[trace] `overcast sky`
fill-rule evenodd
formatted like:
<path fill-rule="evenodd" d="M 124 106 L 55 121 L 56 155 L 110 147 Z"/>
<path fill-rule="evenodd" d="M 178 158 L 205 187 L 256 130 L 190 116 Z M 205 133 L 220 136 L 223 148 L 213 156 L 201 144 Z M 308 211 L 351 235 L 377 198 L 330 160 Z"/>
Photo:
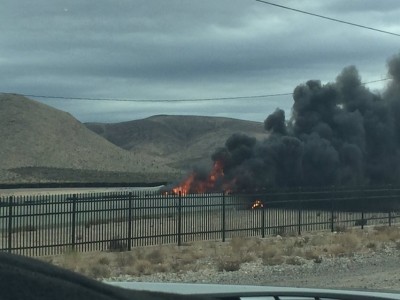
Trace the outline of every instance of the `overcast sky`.
<path fill-rule="evenodd" d="M 339 72 L 349 64 L 357 67 L 364 82 L 387 78 L 386 61 L 400 50 L 400 37 L 371 31 L 302 14 L 250 0 L 68 0 L 1 0 L 0 16 L 0 92 L 70 97 L 111 98 L 146 100 L 153 99 L 183 99 L 248 96 L 292 92 L 296 86 L 310 79 L 320 79 L 323 83 L 334 81 Z M 69 112 L 82 122 L 117 122 L 143 118 L 159 114 L 171 114 L 223 116 L 258 121 L 262 121 L 279 106 L 289 114 L 292 103 L 291 95 L 267 98 L 189 102 L 118 102 L 63 100 L 34 98 L 47 104 Z M 400 34 L 400 0 L 312 0 L 296 1 L 270 0 L 275 3 Z M 372 90 L 383 89 L 385 82 L 367 85 Z"/>

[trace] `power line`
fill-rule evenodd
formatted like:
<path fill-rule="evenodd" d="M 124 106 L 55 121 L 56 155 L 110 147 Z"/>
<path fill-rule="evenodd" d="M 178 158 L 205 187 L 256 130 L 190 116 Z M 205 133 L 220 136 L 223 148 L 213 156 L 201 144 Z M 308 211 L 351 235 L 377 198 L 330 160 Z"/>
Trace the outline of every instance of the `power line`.
<path fill-rule="evenodd" d="M 100 101 L 123 102 L 145 102 L 143 103 L 155 102 L 160 103 L 165 102 L 169 103 L 178 102 L 197 102 L 218 101 L 229 100 L 252 99 L 258 99 L 283 96 L 289 96 L 294 94 L 291 92 L 287 92 L 285 93 L 276 93 L 257 95 L 244 96 L 222 97 L 199 98 L 195 98 L 177 99 L 134 99 L 112 98 L 103 98 L 81 97 L 53 96 L 49 95 L 22 94 L 17 94 L 27 97 L 47 99 L 71 100 L 86 101 Z M 389 78 L 382 78 L 384 79 L 372 80 L 374 81 L 363 82 L 362 85 L 384 81 L 391 79 Z M 7 93 L 10 94 L 16 94 L 14 93 Z"/>
<path fill-rule="evenodd" d="M 317 17 L 341 23 L 366 29 L 378 32 L 392 35 L 400 37 L 400 34 L 378 29 L 371 27 L 358 24 L 342 20 L 321 15 L 301 10 L 277 4 L 262 0 L 255 0 L 255 1 L 269 5 L 293 11 Z"/>
<path fill-rule="evenodd" d="M 256 95 L 246 96 L 224 97 L 201 98 L 171 99 L 133 99 L 111 98 L 100 98 L 78 97 L 54 96 L 42 95 L 24 94 L 20 94 L 20 95 L 28 97 L 38 98 L 53 99 L 78 100 L 85 101 L 96 101 L 131 102 L 197 102 L 210 101 L 231 100 L 248 99 L 272 97 L 283 96 L 288 95 L 292 95 L 292 93 L 277 93 L 275 94 Z"/>

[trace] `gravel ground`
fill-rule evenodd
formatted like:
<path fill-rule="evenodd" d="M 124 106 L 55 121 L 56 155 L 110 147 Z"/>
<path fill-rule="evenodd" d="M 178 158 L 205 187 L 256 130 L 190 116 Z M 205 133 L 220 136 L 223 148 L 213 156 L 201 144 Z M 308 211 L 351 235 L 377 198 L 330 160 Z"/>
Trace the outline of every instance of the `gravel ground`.
<path fill-rule="evenodd" d="M 120 276 L 116 278 L 110 278 L 104 281 L 125 281 L 199 283 L 255 285 L 325 288 L 348 288 L 382 290 L 395 290 L 400 291 L 400 251 L 393 248 L 388 247 L 378 252 L 359 254 L 355 254 L 351 257 L 327 258 L 323 258 L 319 264 L 312 261 L 304 261 L 302 265 L 289 265 L 285 264 L 277 266 L 263 266 L 261 262 L 243 263 L 239 271 L 225 272 L 219 272 L 209 263 L 211 267 L 195 272 L 183 272 L 171 274 L 160 273 L 144 276 L 137 277 L 133 276 Z M 207 264 L 207 261 L 198 261 L 202 264 Z"/>

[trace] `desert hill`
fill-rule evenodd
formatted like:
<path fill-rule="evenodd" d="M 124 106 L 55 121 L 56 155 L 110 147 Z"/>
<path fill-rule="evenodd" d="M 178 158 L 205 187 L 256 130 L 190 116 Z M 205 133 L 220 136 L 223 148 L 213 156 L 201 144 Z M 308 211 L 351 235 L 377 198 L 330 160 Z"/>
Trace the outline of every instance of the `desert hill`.
<path fill-rule="evenodd" d="M 112 124 L 96 123 L 86 123 L 87 127 L 105 138 L 112 143 L 122 148 L 130 151 L 151 154 L 152 157 L 163 159 L 169 166 L 185 170 L 191 169 L 193 165 L 200 164 L 206 165 L 211 163 L 211 156 L 215 149 L 224 145 L 226 139 L 234 133 L 243 133 L 261 139 L 267 137 L 262 123 L 220 117 L 186 116 L 159 115 L 144 119 Z"/>
<path fill-rule="evenodd" d="M 194 116 L 172 116 L 160 115 L 141 120 L 110 124 L 100 123 L 83 124 L 67 113 L 30 99 L 15 94 L 0 94 L 0 183 L 60 182 L 164 182 L 178 179 L 187 171 L 200 164 L 206 166 L 211 165 L 211 155 L 218 147 L 223 146 L 227 138 L 234 133 L 243 133 L 261 139 L 267 137 L 262 123 L 225 118 Z"/>
<path fill-rule="evenodd" d="M 0 94 L 0 182 L 59 181 L 112 180 L 116 174 L 126 174 L 121 176 L 128 180 L 137 180 L 143 182 L 150 180 L 159 180 L 158 175 L 152 178 L 155 173 L 175 173 L 177 171 L 163 165 L 162 161 L 145 153 L 124 150 L 89 130 L 84 125 L 67 113 L 18 95 L 8 94 Z M 157 165 L 158 169 L 154 170 L 153 165 Z"/>

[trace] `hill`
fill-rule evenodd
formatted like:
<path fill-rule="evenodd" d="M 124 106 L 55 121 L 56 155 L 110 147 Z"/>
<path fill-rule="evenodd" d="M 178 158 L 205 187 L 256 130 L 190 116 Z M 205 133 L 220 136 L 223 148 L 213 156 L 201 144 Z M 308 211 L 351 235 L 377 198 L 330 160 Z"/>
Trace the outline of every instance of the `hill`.
<path fill-rule="evenodd" d="M 112 143 L 122 148 L 130 151 L 149 154 L 155 158 L 163 159 L 168 166 L 185 170 L 191 169 L 195 165 L 201 164 L 206 165 L 211 163 L 211 155 L 217 148 L 223 146 L 227 138 L 234 133 L 243 133 L 261 139 L 267 137 L 262 123 L 220 117 L 186 116 L 159 115 L 144 119 L 112 124 L 96 123 L 86 123 L 86 126 Z"/>
<path fill-rule="evenodd" d="M 116 146 L 100 136 L 87 129 L 84 125 L 67 113 L 18 95 L 8 94 L 0 94 L 0 182 L 32 182 L 55 181 L 110 181 L 122 179 L 129 181 L 135 180 L 140 182 L 159 181 L 162 174 L 176 174 L 177 171 L 164 165 L 161 160 L 146 153 L 133 151 L 127 151 Z"/>

